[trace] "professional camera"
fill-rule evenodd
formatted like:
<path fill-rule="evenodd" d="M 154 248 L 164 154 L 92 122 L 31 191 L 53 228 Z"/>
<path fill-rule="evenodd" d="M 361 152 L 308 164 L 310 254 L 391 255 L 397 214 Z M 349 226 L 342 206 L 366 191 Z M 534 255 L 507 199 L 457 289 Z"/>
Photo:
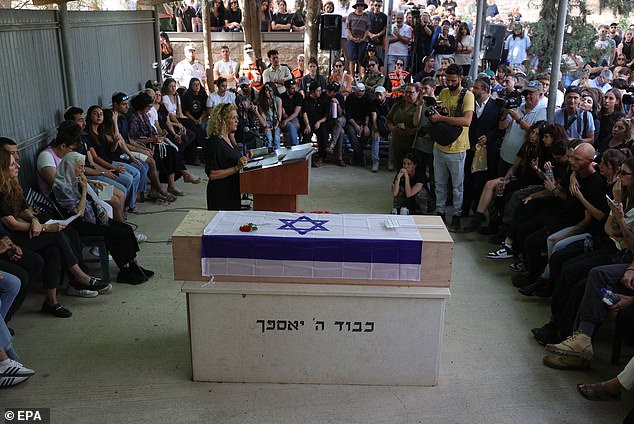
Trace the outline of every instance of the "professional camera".
<path fill-rule="evenodd" d="M 631 105 L 634 103 L 633 101 L 634 85 L 625 88 L 626 94 L 625 92 L 622 96 L 622 104 L 627 105 Z"/>
<path fill-rule="evenodd" d="M 412 6 L 408 11 L 408 13 L 412 16 L 412 20 L 415 21 L 421 17 L 421 11 L 422 7 L 420 6 Z"/>
<path fill-rule="evenodd" d="M 514 109 L 519 107 L 522 103 L 522 97 L 519 91 L 515 91 L 508 93 L 504 94 L 496 99 L 495 100 L 496 104 L 500 107 L 507 109 Z"/>
<path fill-rule="evenodd" d="M 446 111 L 439 103 L 434 97 L 427 96 L 423 96 L 423 100 L 426 107 L 424 114 L 427 118 L 431 117 L 437 113 L 441 115 L 447 115 Z"/>

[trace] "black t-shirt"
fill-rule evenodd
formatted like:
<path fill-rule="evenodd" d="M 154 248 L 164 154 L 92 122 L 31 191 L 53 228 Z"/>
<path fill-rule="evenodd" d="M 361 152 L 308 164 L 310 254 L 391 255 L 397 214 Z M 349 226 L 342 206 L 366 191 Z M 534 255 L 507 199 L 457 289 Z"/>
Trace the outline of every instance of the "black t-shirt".
<path fill-rule="evenodd" d="M 302 107 L 302 111 L 307 114 L 308 120 L 311 126 L 317 121 L 327 116 L 330 102 L 330 100 L 324 92 L 320 97 L 315 99 L 309 96 L 303 100 Z"/>
<path fill-rule="evenodd" d="M 183 113 L 188 112 L 196 119 L 200 119 L 205 109 L 206 105 L 207 98 L 207 94 L 201 89 L 197 94 L 187 91 L 184 97 L 182 105 Z"/>
<path fill-rule="evenodd" d="M 595 172 L 587 177 L 581 177 L 577 175 L 577 180 L 581 192 L 586 200 L 596 208 L 607 213 L 610 211 L 605 198 L 606 190 L 606 184 L 599 172 Z M 565 175 L 560 184 L 561 188 L 567 193 L 568 197 L 563 207 L 558 207 L 553 219 L 566 222 L 571 225 L 581 222 L 585 215 L 585 208 L 580 201 L 569 193 L 571 171 Z"/>
<path fill-rule="evenodd" d="M 424 186 L 420 189 L 425 191 L 425 178 L 422 173 L 416 172 L 414 176 L 410 176 L 409 181 L 410 185 L 410 189 L 414 187 L 418 183 L 420 183 Z M 414 213 L 419 209 L 418 205 L 415 200 L 415 196 L 406 198 L 405 205 L 410 211 L 410 213 Z M 403 177 L 399 182 L 399 186 L 404 188 L 405 184 L 405 180 Z M 400 171 L 400 168 L 397 172 L 395 177 L 393 181 L 395 181 Z"/>
<path fill-rule="evenodd" d="M 305 22 L 304 18 L 301 14 L 297 13 L 295 13 L 294 15 L 293 13 L 291 20 L 291 24 L 296 27 L 303 27 L 305 26 Z"/>
<path fill-rule="evenodd" d="M 16 216 L 22 211 L 29 207 L 23 197 L 18 210 L 14 211 L 9 207 L 8 203 L 5 199 L 5 195 L 2 193 L 0 193 L 0 217 L 11 216 Z"/>
<path fill-rule="evenodd" d="M 386 28 L 387 22 L 387 15 L 381 11 L 377 14 L 370 12 L 369 14 L 371 23 L 370 26 L 370 33 L 376 34 L 380 32 Z M 382 43 L 384 36 L 379 37 L 379 43 Z M 374 40 L 371 41 L 374 42 Z"/>
<path fill-rule="evenodd" d="M 373 107 L 373 100 L 371 96 L 366 92 L 360 99 L 354 94 L 349 95 L 346 100 L 346 117 L 350 119 L 354 119 L 359 125 L 365 122 L 366 117 L 369 117 Z"/>
<path fill-rule="evenodd" d="M 234 173 L 225 178 L 210 180 L 208 184 L 207 193 L 207 205 L 209 210 L 241 210 L 240 191 L 240 180 L 239 173 Z M 212 170 L 218 170 L 230 168 L 236 165 L 242 155 L 239 151 L 231 148 L 226 141 L 216 136 L 212 136 L 206 140 L 204 145 L 205 163 L 206 161 L 205 171 L 208 176 Z"/>
<path fill-rule="evenodd" d="M 104 140 L 100 140 L 96 135 L 90 135 L 88 142 L 88 147 L 94 149 L 98 157 L 106 162 L 111 163 L 112 161 L 110 152 L 106 145 Z"/>
<path fill-rule="evenodd" d="M 293 15 L 288 13 L 275 13 L 272 19 L 272 23 L 274 22 L 277 24 L 286 25 L 291 23 L 291 20 Z M 273 31 L 290 31 L 290 29 L 282 29 L 274 30 L 273 28 Z"/>
<path fill-rule="evenodd" d="M 293 93 L 291 97 L 288 96 L 287 92 L 280 96 L 282 100 L 282 106 L 288 117 L 293 114 L 297 106 L 302 106 L 303 101 L 303 97 L 297 92 Z M 301 110 L 300 113 L 301 116 Z"/>
<path fill-rule="evenodd" d="M 225 13 L 225 15 L 224 19 L 230 23 L 241 23 L 242 19 L 242 13 L 240 9 L 236 10 L 235 12 L 230 9 Z"/>

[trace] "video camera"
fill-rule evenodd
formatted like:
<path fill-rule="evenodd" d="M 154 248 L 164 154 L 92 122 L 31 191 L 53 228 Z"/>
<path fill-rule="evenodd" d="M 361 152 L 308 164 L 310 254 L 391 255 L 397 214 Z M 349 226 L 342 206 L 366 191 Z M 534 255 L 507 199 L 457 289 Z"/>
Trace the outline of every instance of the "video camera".
<path fill-rule="evenodd" d="M 522 97 L 519 91 L 515 91 L 508 93 L 502 95 L 502 96 L 495 99 L 496 105 L 497 105 L 506 109 L 514 109 L 519 107 L 522 103 Z"/>
<path fill-rule="evenodd" d="M 423 100 L 426 107 L 424 114 L 427 118 L 431 117 L 437 113 L 441 115 L 447 116 L 448 114 L 444 108 L 439 104 L 442 103 L 438 101 L 433 97 L 427 96 L 423 96 Z"/>

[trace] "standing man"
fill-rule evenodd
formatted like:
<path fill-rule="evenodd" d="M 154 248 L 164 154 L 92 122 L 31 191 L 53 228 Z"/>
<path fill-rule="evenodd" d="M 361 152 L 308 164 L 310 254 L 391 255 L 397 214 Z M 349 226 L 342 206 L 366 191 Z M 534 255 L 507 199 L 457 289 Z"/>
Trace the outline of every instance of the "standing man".
<path fill-rule="evenodd" d="M 590 112 L 579 108 L 581 100 L 581 87 L 570 86 L 566 91 L 564 98 L 564 107 L 555 111 L 553 119 L 553 123 L 563 126 L 567 134 L 570 139 L 583 139 L 584 142 L 594 144 L 594 135 L 595 129 L 594 124 L 594 120 Z"/>
<path fill-rule="evenodd" d="M 303 77 L 305 73 L 305 55 L 300 53 L 297 57 L 297 67 L 291 71 L 291 75 L 295 80 L 296 85 L 299 86 Z"/>
<path fill-rule="evenodd" d="M 428 118 L 433 123 L 443 122 L 450 125 L 463 127 L 460 136 L 451 144 L 442 147 L 437 141 L 433 148 L 436 201 L 436 213 L 444 218 L 445 214 L 445 208 L 450 177 L 453 187 L 453 216 L 449 230 L 458 233 L 461 229 L 460 217 L 462 212 L 463 194 L 464 170 L 466 152 L 469 148 L 469 140 L 468 129 L 472 121 L 474 109 L 474 94 L 461 87 L 462 79 L 462 67 L 452 63 L 445 69 L 447 87 L 443 89 L 439 95 L 439 99 L 447 109 L 448 115 L 444 116 L 437 113 Z M 461 109 L 457 108 L 461 102 Z"/>
<path fill-rule="evenodd" d="M 259 91 L 263 87 L 262 76 L 262 69 L 263 67 L 260 60 L 256 59 L 254 50 L 251 44 L 245 44 L 244 48 L 244 60 L 241 62 L 239 72 L 239 77 L 246 76 L 251 83 L 251 88 Z"/>
<path fill-rule="evenodd" d="M 265 84 L 271 82 L 275 84 L 280 94 L 284 93 L 286 89 L 284 85 L 285 81 L 291 79 L 291 73 L 288 67 L 280 65 L 278 50 L 271 50 L 267 52 L 267 56 L 270 62 L 271 66 L 264 71 L 263 76 L 263 80 Z"/>
<path fill-rule="evenodd" d="M 407 69 L 409 56 L 408 47 L 412 37 L 412 30 L 410 26 L 404 24 L 404 16 L 402 12 L 397 12 L 396 17 L 396 23 L 392 24 L 391 30 L 388 37 L 390 43 L 388 51 L 388 60 L 387 62 L 388 74 L 394 71 L 396 60 L 401 60 L 404 64 L 403 69 Z"/>
<path fill-rule="evenodd" d="M 345 131 L 349 138 L 353 149 L 353 164 L 361 167 L 365 166 L 365 160 L 363 150 L 368 141 L 370 141 L 371 132 L 370 127 L 370 117 L 373 110 L 373 99 L 366 91 L 364 83 L 357 83 L 353 88 L 353 94 L 346 99 L 346 112 L 347 122 Z M 373 157 L 373 164 L 379 161 L 377 150 L 377 158 Z"/>
<path fill-rule="evenodd" d="M 502 141 L 500 152 L 500 159 L 498 167 L 498 175 L 505 175 L 514 162 L 521 147 L 525 143 L 529 131 L 532 124 L 538 121 L 547 119 L 547 111 L 541 100 L 543 96 L 543 85 L 538 81 L 530 81 L 523 90 L 525 101 L 519 108 L 505 108 L 500 118 L 499 127 L 500 130 L 507 130 Z"/>
<path fill-rule="evenodd" d="M 203 87 L 207 87 L 206 82 L 206 75 L 204 67 L 195 57 L 196 48 L 190 44 L 184 47 L 185 58 L 175 66 L 173 76 L 178 86 L 188 88 L 190 80 L 193 78 L 197 78 L 202 82 Z"/>
<path fill-rule="evenodd" d="M 373 0 L 371 3 L 371 10 L 369 14 L 371 22 L 370 29 L 368 36 L 370 41 L 376 46 L 377 56 L 384 60 L 384 52 L 383 48 L 386 31 L 387 21 L 387 15 L 381 11 L 382 7 L 382 0 Z"/>
<path fill-rule="evenodd" d="M 221 48 L 221 59 L 213 64 L 213 76 L 215 81 L 222 77 L 226 79 L 229 88 L 236 88 L 237 84 L 239 65 L 238 63 L 230 59 L 230 51 L 228 46 L 224 45 Z"/>
<path fill-rule="evenodd" d="M 361 0 L 357 0 L 357 2 L 353 7 L 355 11 L 349 14 L 346 22 L 347 34 L 347 39 L 349 66 L 350 75 L 353 76 L 356 74 L 356 67 L 360 65 L 361 61 L 365 58 L 367 46 L 367 40 L 370 32 L 371 24 L 371 20 L 369 14 L 364 11 L 368 6 Z"/>
<path fill-rule="evenodd" d="M 617 46 L 615 42 L 612 38 L 608 37 L 609 28 L 605 25 L 601 25 L 599 28 L 598 37 L 594 44 L 594 49 L 596 50 L 596 54 L 599 56 L 598 65 L 605 67 L 609 67 L 612 63 L 612 59 L 614 55 L 614 51 Z"/>
<path fill-rule="evenodd" d="M 318 155 L 312 163 L 312 167 L 320 167 L 327 155 L 327 146 L 329 135 L 328 125 L 326 123 L 330 106 L 330 101 L 326 96 L 322 96 L 322 90 L 319 82 L 313 81 L 308 85 L 308 96 L 304 99 L 302 107 L 304 126 L 304 132 L 303 143 L 310 143 L 313 134 L 316 134 L 318 145 Z"/>

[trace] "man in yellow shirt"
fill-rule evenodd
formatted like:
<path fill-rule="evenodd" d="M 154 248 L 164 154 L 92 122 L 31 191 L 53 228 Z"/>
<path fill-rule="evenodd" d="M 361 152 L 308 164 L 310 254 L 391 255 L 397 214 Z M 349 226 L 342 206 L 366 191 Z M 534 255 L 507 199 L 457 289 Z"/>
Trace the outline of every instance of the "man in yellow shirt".
<path fill-rule="evenodd" d="M 466 152 L 469 148 L 468 128 L 471 122 L 474 111 L 474 94 L 467 90 L 462 96 L 462 69 L 460 65 L 452 64 L 445 70 L 447 87 L 443 89 L 439 95 L 439 99 L 448 112 L 447 117 L 437 113 L 428 118 L 434 123 L 443 122 L 450 125 L 463 127 L 461 135 L 452 143 L 445 146 L 435 143 L 433 151 L 434 157 L 435 190 L 436 196 L 436 213 L 445 219 L 445 208 L 450 176 L 453 187 L 453 217 L 449 228 L 450 232 L 461 232 L 460 218 L 462 210 L 463 195 L 464 168 Z M 461 110 L 457 110 L 459 101 L 463 97 Z"/>

